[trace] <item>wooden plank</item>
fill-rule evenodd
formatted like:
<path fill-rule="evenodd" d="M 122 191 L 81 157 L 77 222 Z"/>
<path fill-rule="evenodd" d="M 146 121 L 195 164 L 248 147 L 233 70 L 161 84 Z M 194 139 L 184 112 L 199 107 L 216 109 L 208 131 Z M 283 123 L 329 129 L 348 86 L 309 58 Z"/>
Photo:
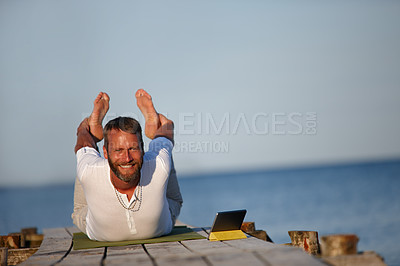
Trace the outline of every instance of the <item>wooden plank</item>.
<path fill-rule="evenodd" d="M 236 240 L 222 241 L 228 243 L 232 243 L 232 241 L 237 244 L 233 246 L 235 247 L 244 250 L 252 251 L 255 249 L 261 249 L 274 247 L 278 245 L 276 245 L 270 242 L 267 242 L 259 239 L 248 234 L 246 234 L 247 238 L 248 239 L 238 239 Z M 210 227 L 207 227 L 202 229 L 207 233 L 207 237 L 211 229 Z"/>
<path fill-rule="evenodd" d="M 46 238 L 69 238 L 72 236 L 67 232 L 66 228 L 62 228 L 63 227 L 59 228 L 54 228 L 44 229 L 43 232 L 44 236 L 44 240 L 43 240 L 44 242 Z"/>
<path fill-rule="evenodd" d="M 209 265 L 204 259 L 202 256 L 195 254 L 184 254 L 180 255 L 169 255 L 161 257 L 159 257 L 155 260 L 156 264 L 156 265 L 163 266 L 181 266 L 179 265 L 186 266 L 188 265 L 193 266 L 205 266 Z"/>
<path fill-rule="evenodd" d="M 384 262 L 383 258 L 376 253 L 372 251 L 369 251 L 361 253 L 352 255 L 345 255 L 330 257 L 322 257 L 322 259 L 331 265 L 336 266 L 382 266 L 386 265 Z"/>
<path fill-rule="evenodd" d="M 201 255 L 205 258 L 205 260 L 214 265 L 265 265 L 264 261 L 259 259 L 259 257 L 254 255 L 253 253 L 244 251 L 233 247 L 228 245 L 224 242 L 218 241 L 210 241 L 203 239 L 204 240 L 188 241 L 182 241 L 182 244 L 192 251 Z"/>
<path fill-rule="evenodd" d="M 68 252 L 70 248 L 72 243 L 72 239 L 70 235 L 65 228 L 54 228 L 50 229 L 44 229 L 44 238 L 42 243 L 38 251 L 27 260 L 20 265 L 50 265 L 55 263 L 65 256 Z"/>
<path fill-rule="evenodd" d="M 220 241 L 211 241 L 204 239 L 199 239 L 201 240 L 189 241 L 191 240 L 181 242 L 185 247 L 195 253 L 197 253 L 201 255 L 207 255 L 217 253 L 227 253 L 238 252 L 238 250 Z"/>
<path fill-rule="evenodd" d="M 322 261 L 312 256 L 297 248 L 278 245 L 268 242 L 253 237 L 249 237 L 246 239 L 241 239 L 237 240 L 225 241 L 224 242 L 229 245 L 243 250 L 256 252 L 254 253 L 259 255 L 257 256 L 261 259 L 266 263 L 273 265 L 308 265 L 312 266 L 325 265 Z"/>
<path fill-rule="evenodd" d="M 68 231 L 71 236 L 71 238 L 74 233 L 78 233 L 81 232 L 78 228 L 74 226 L 75 227 L 67 227 L 66 230 Z"/>
<path fill-rule="evenodd" d="M 107 247 L 107 254 L 103 264 L 107 265 L 135 265 L 152 266 L 153 264 L 152 260 L 142 247 L 142 245 L 130 245 L 132 246 L 116 247 Z"/>
<path fill-rule="evenodd" d="M 299 249 L 278 245 L 263 241 L 253 237 L 249 237 L 246 239 L 226 241 L 209 241 L 205 239 L 195 240 L 187 240 L 179 242 L 171 242 L 140 245 L 133 245 L 121 247 L 113 247 L 82 250 L 70 250 L 72 242 L 72 233 L 79 231 L 76 227 L 68 228 L 62 228 L 48 229 L 44 230 L 44 239 L 39 251 L 22 264 L 25 265 L 48 265 L 57 263 L 57 265 L 96 265 L 100 264 L 109 265 L 159 265 L 163 266 L 174 265 L 191 265 L 195 266 L 200 265 L 268 265 L 272 266 L 277 265 L 325 265 L 321 261 L 305 253 Z M 194 228 L 193 230 L 204 236 L 209 235 L 200 228 Z"/>
<path fill-rule="evenodd" d="M 21 263 L 25 261 L 36 252 L 38 251 L 38 248 L 20 248 L 18 249 L 8 249 L 8 255 L 7 264 L 10 265 L 16 265 Z"/>
<path fill-rule="evenodd" d="M 229 266 L 234 265 L 265 265 L 262 260 L 258 258 L 253 254 L 248 252 L 244 252 L 237 248 L 231 246 L 226 243 L 221 241 L 209 241 L 206 239 L 200 239 L 202 240 L 189 241 L 191 240 L 181 242 L 184 246 L 193 252 L 202 255 L 206 261 L 210 264 L 215 265 L 225 265 Z M 202 231 L 203 235 L 207 237 L 208 235 L 206 232 Z M 198 233 L 201 233 L 199 230 Z"/>
<path fill-rule="evenodd" d="M 248 252 L 231 252 L 229 253 L 222 253 L 220 254 L 216 253 L 207 255 L 206 258 L 214 265 L 227 265 L 225 266 L 241 265 L 262 266 L 267 264 L 261 260 L 256 256 L 252 253 Z"/>
<path fill-rule="evenodd" d="M 237 265 L 286 265 L 324 265 L 326 264 L 300 250 L 295 248 L 283 246 L 264 241 L 248 235 L 248 239 L 244 239 L 216 242 L 211 242 L 207 240 L 200 242 L 181 242 L 189 248 L 204 255 L 210 263 L 220 265 L 224 264 Z M 211 228 L 205 228 L 205 230 L 208 234 Z M 220 249 L 224 253 L 217 254 Z M 222 246 L 227 244 L 230 248 Z M 233 248 L 235 252 L 231 252 Z"/>
<path fill-rule="evenodd" d="M 43 230 L 44 236 L 44 238 L 41 245 L 40 244 L 39 251 L 34 255 L 43 255 L 41 254 L 47 255 L 48 253 L 52 253 L 55 251 L 66 251 L 70 248 L 72 241 L 72 239 L 70 235 L 66 230 L 65 228 L 54 228 L 50 229 L 45 229 Z"/>
<path fill-rule="evenodd" d="M 96 265 L 96 264 L 100 265 L 102 262 L 105 251 L 105 248 L 94 248 L 96 249 L 76 250 L 71 250 L 66 257 L 62 260 L 56 265 Z M 73 233 L 81 231 L 78 228 L 74 227 L 69 227 L 65 229 L 68 233 L 69 237 L 72 242 L 72 237 Z"/>
<path fill-rule="evenodd" d="M 277 248 L 281 246 L 272 243 L 270 242 L 264 241 L 251 236 L 247 236 L 249 237 L 246 239 L 242 239 L 225 241 L 223 242 L 235 248 L 247 251 L 264 250 L 269 250 Z"/>
<path fill-rule="evenodd" d="M 200 254 L 205 255 L 217 253 L 224 253 L 241 252 L 241 250 L 237 248 L 233 247 L 229 245 L 223 241 L 210 241 L 206 239 L 199 239 L 201 240 L 190 241 L 192 240 L 182 241 L 181 240 L 182 245 L 186 246 L 185 247 L 193 252 L 196 252 Z M 200 229 L 201 228 L 193 228 L 193 230 L 202 235 L 206 237 L 208 237 L 208 235 L 205 231 Z"/>
<path fill-rule="evenodd" d="M 207 264 L 202 256 L 198 254 L 193 253 L 179 242 L 167 242 L 165 243 L 160 243 L 148 244 L 144 245 L 148 253 L 154 260 L 157 265 L 161 265 L 166 266 L 171 265 L 192 265 L 194 266 L 199 265 L 203 266 Z"/>
<path fill-rule="evenodd" d="M 271 266 L 291 265 L 302 266 L 322 266 L 327 264 L 316 258 L 306 253 L 299 248 L 288 247 L 282 246 L 283 247 L 271 249 L 267 251 L 263 251 L 259 250 L 255 252 Z"/>
<path fill-rule="evenodd" d="M 105 248 L 94 248 L 96 249 L 76 250 L 71 250 L 71 252 L 60 262 L 56 265 L 100 265 L 102 261 L 105 250 Z"/>
<path fill-rule="evenodd" d="M 163 243 L 159 243 L 147 244 L 144 245 L 146 249 L 150 256 L 154 258 L 158 258 L 163 256 L 180 255 L 186 254 L 190 254 L 191 252 L 178 242 L 167 242 Z"/>
<path fill-rule="evenodd" d="M 204 228 L 191 228 L 193 231 L 207 238 L 208 238 L 208 233 L 207 233 L 202 229 Z"/>

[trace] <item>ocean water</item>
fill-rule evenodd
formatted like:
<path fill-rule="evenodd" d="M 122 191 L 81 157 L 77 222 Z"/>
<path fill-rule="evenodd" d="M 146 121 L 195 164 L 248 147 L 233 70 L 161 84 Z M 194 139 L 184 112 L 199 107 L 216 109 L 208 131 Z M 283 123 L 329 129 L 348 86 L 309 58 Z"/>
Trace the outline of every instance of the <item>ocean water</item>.
<path fill-rule="evenodd" d="M 184 199 L 184 204 L 179 220 L 195 226 L 211 226 L 216 212 L 237 209 L 247 209 L 246 221 L 255 221 L 257 229 L 264 229 L 275 243 L 289 243 L 290 239 L 287 232 L 291 230 L 316 230 L 320 235 L 344 233 L 353 233 L 358 235 L 360 239 L 358 245 L 358 251 L 374 250 L 384 257 L 387 265 L 400 265 L 400 245 L 397 241 L 400 237 L 400 161 L 384 162 L 269 171 L 264 170 L 248 172 L 242 172 L 184 177 L 179 178 L 181 189 Z M 28 188 L 0 188 L 0 233 L 5 234 L 19 230 L 24 227 L 36 226 L 40 229 L 73 225 L 70 217 L 73 207 L 73 184 L 65 185 Z"/>

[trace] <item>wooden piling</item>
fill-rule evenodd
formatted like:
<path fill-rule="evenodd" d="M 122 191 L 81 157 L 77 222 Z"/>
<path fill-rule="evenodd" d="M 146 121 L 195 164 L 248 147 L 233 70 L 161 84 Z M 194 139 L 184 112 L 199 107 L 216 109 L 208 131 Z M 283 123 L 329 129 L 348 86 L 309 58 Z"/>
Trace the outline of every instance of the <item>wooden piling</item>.
<path fill-rule="evenodd" d="M 40 247 L 40 246 L 42 242 L 44 237 L 43 234 L 34 234 L 32 235 L 25 235 L 26 243 L 30 245 L 25 246 L 28 248 L 36 248 Z"/>
<path fill-rule="evenodd" d="M 0 266 L 5 266 L 9 265 L 7 264 L 8 254 L 8 248 L 4 247 L 0 247 Z"/>
<path fill-rule="evenodd" d="M 8 265 L 16 265 L 21 263 L 25 261 L 36 252 L 38 251 L 38 248 L 22 248 L 18 249 L 9 249 L 8 252 L 8 260 L 7 258 Z"/>
<path fill-rule="evenodd" d="M 0 255 L 1 266 L 6 265 L 15 265 L 20 263 L 26 260 L 37 251 L 41 244 L 43 239 L 43 235 L 37 234 L 37 230 L 36 226 L 31 228 L 26 228 L 22 229 L 20 233 L 11 233 L 5 236 L 0 236 L 0 243 L 1 251 Z"/>
<path fill-rule="evenodd" d="M 337 235 L 329 235 L 321 237 L 321 252 L 322 256 L 329 256 L 348 255 L 357 254 L 357 245 L 359 238 L 354 234 L 339 234 Z"/>
<path fill-rule="evenodd" d="M 318 232 L 316 231 L 288 231 L 288 233 L 291 239 L 292 246 L 300 247 L 301 248 L 308 253 L 314 255 L 320 254 L 320 250 L 318 236 Z"/>
<path fill-rule="evenodd" d="M 35 227 L 30 227 L 28 228 L 23 228 L 21 229 L 21 233 L 25 235 L 36 235 L 37 233 L 37 228 Z"/>
<path fill-rule="evenodd" d="M 266 231 L 262 230 L 256 230 L 255 226 L 255 222 L 243 222 L 241 228 L 242 231 L 252 236 L 265 241 L 271 242 L 274 243 L 268 235 Z"/>
<path fill-rule="evenodd" d="M 21 248 L 24 248 L 37 247 L 37 243 L 34 243 L 34 246 L 31 246 L 30 239 L 29 241 L 30 236 L 35 235 L 37 235 L 37 228 L 35 227 L 30 227 L 28 228 L 22 228 L 21 231 Z M 40 243 L 39 244 L 40 246 Z"/>
<path fill-rule="evenodd" d="M 14 233 L 6 236 L 1 236 L 2 240 L 1 241 L 1 246 L 10 249 L 15 249 L 20 248 L 20 243 L 21 235 L 19 234 Z"/>
<path fill-rule="evenodd" d="M 255 230 L 255 222 L 243 222 L 241 226 L 241 230 L 245 232 L 245 233 L 254 232 Z"/>

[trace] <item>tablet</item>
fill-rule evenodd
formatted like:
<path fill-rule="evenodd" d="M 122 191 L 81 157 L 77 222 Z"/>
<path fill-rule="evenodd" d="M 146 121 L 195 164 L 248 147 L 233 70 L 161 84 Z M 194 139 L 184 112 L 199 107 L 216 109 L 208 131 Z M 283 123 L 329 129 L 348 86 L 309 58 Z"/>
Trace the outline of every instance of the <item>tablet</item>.
<path fill-rule="evenodd" d="M 227 231 L 236 230 L 240 230 L 245 216 L 247 211 L 245 209 L 241 210 L 227 211 L 222 212 L 218 212 L 215 217 L 211 230 L 211 232 Z"/>

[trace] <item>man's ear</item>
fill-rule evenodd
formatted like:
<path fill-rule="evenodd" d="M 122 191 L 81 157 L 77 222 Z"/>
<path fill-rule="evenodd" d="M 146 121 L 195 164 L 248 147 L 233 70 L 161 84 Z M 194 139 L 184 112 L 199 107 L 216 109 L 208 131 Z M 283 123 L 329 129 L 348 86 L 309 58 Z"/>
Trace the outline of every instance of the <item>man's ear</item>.
<path fill-rule="evenodd" d="M 103 146 L 103 152 L 105 159 L 108 159 L 108 156 L 107 151 L 104 145 Z"/>

